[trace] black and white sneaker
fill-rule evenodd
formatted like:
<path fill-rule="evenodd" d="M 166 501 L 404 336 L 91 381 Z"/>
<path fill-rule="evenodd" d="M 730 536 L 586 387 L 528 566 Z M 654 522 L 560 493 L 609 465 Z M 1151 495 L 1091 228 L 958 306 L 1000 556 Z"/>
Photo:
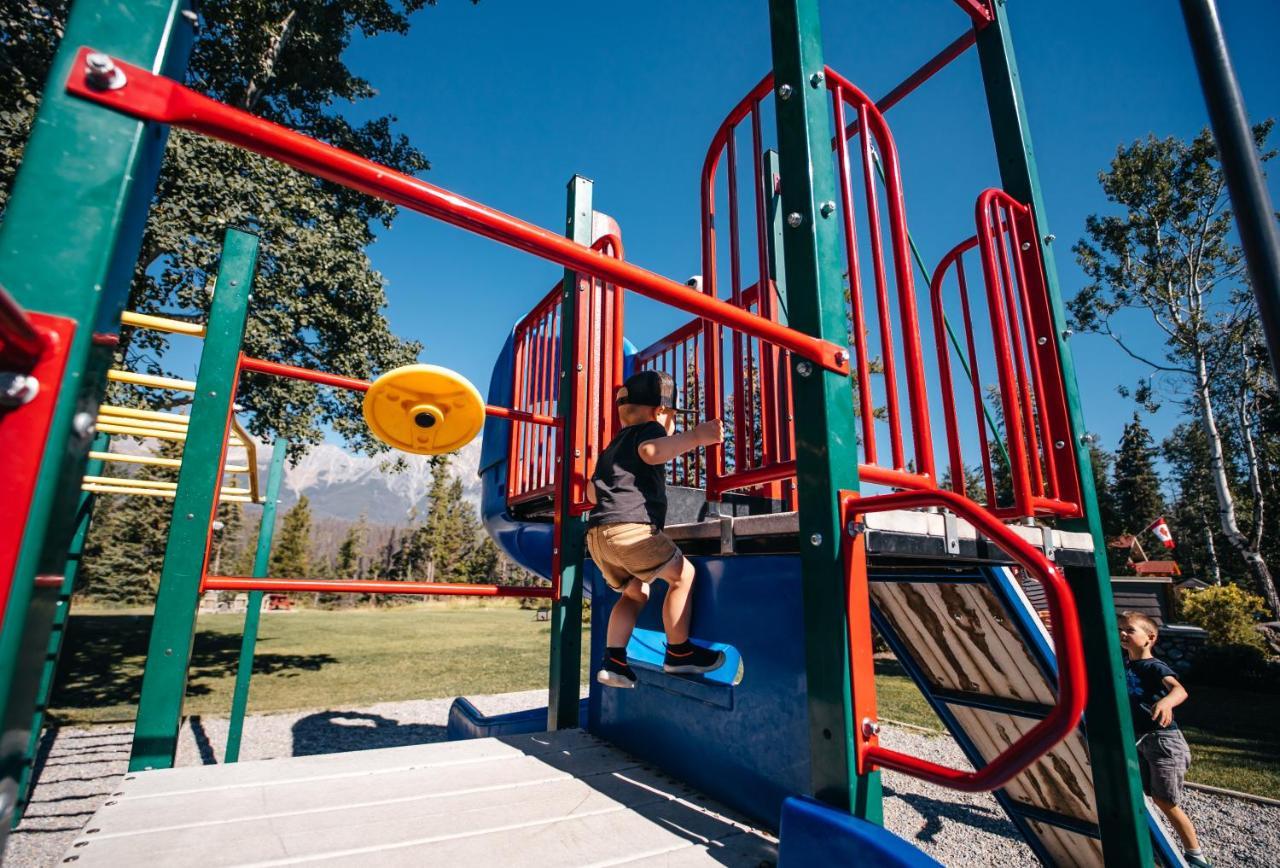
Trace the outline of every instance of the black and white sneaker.
<path fill-rule="evenodd" d="M 713 651 L 687 641 L 680 645 L 667 645 L 663 666 L 664 672 L 674 674 L 696 674 L 710 672 L 724 665 L 726 657 L 723 651 Z"/>
<path fill-rule="evenodd" d="M 610 687 L 629 689 L 636 686 L 636 675 L 629 665 L 625 657 L 619 658 L 613 654 L 607 653 L 595 678 L 600 684 Z"/>

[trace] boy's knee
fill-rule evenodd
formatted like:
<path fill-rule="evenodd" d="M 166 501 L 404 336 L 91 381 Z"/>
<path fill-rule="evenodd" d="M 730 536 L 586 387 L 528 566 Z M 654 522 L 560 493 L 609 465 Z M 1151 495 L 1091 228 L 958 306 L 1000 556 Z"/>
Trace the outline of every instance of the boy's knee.
<path fill-rule="evenodd" d="M 1176 804 L 1163 798 L 1156 796 L 1152 796 L 1151 798 L 1153 802 L 1160 810 L 1166 814 L 1176 809 Z"/>
<path fill-rule="evenodd" d="M 686 558 L 681 558 L 667 566 L 659 575 L 673 587 L 692 583 L 696 575 L 694 565 Z"/>
<path fill-rule="evenodd" d="M 635 602 L 646 602 L 649 595 L 649 585 L 637 579 L 631 579 L 626 586 L 622 594 Z"/>

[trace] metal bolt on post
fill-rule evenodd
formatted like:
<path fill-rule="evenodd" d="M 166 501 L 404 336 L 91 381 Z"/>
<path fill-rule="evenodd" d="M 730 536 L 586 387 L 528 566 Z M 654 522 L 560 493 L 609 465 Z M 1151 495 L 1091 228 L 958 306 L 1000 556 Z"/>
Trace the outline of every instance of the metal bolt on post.
<path fill-rule="evenodd" d="M 798 212 L 792 212 L 787 215 L 787 222 L 790 227 L 797 228 L 803 224 L 803 216 Z"/>
<path fill-rule="evenodd" d="M 24 405 L 34 399 L 39 394 L 39 380 L 33 376 L 3 371 L 0 375 L 0 406 L 15 407 Z"/>
<path fill-rule="evenodd" d="M 803 377 L 808 377 L 812 372 L 812 364 L 806 360 L 800 360 L 797 364 L 796 369 L 798 374 Z"/>
<path fill-rule="evenodd" d="M 785 100 L 789 99 L 793 91 L 792 87 L 788 84 L 782 84 L 777 88 L 777 92 L 780 99 Z"/>
<path fill-rule="evenodd" d="M 115 90 L 123 87 L 126 82 L 125 74 L 117 67 L 108 55 L 96 51 L 87 55 L 85 61 L 86 67 L 85 74 L 87 83 L 92 87 L 99 90 Z"/>

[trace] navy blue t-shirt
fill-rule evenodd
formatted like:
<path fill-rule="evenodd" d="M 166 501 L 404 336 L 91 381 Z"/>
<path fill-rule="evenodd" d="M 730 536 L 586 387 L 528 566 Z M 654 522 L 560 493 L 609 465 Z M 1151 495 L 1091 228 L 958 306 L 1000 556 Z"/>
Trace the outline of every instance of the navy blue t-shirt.
<path fill-rule="evenodd" d="M 666 428 L 654 421 L 623 428 L 601 453 L 591 481 L 596 487 L 597 501 L 589 520 L 589 526 L 623 523 L 649 523 L 659 530 L 664 528 L 667 506 L 664 466 L 647 464 L 638 456 L 638 448 L 643 442 L 667 436 Z"/>
<path fill-rule="evenodd" d="M 1125 666 L 1127 687 L 1134 723 L 1135 732 L 1139 737 L 1158 730 L 1177 728 L 1176 722 L 1171 721 L 1167 727 L 1162 727 L 1151 718 L 1154 704 L 1170 692 L 1163 682 L 1166 677 L 1177 677 L 1177 673 L 1165 662 L 1156 658 L 1134 660 L 1126 659 Z"/>

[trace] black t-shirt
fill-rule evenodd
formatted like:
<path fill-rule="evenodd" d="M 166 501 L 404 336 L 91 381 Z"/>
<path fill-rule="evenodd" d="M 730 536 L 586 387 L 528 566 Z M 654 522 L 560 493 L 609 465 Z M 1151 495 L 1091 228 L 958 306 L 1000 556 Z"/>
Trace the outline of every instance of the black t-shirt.
<path fill-rule="evenodd" d="M 623 428 L 602 452 L 592 478 L 598 500 L 590 515 L 589 526 L 634 522 L 651 523 L 660 531 L 664 526 L 667 506 L 663 465 L 650 465 L 638 456 L 638 446 L 646 441 L 667 436 L 666 429 L 655 421 Z"/>
<path fill-rule="evenodd" d="M 1134 722 L 1135 734 L 1141 736 L 1163 729 L 1177 729 L 1176 722 L 1171 721 L 1167 727 L 1162 727 L 1152 720 L 1152 711 L 1155 704 L 1170 692 L 1163 683 L 1165 677 L 1176 677 L 1177 673 L 1163 661 L 1156 658 L 1134 660 L 1126 659 L 1125 664 L 1127 688 Z"/>

